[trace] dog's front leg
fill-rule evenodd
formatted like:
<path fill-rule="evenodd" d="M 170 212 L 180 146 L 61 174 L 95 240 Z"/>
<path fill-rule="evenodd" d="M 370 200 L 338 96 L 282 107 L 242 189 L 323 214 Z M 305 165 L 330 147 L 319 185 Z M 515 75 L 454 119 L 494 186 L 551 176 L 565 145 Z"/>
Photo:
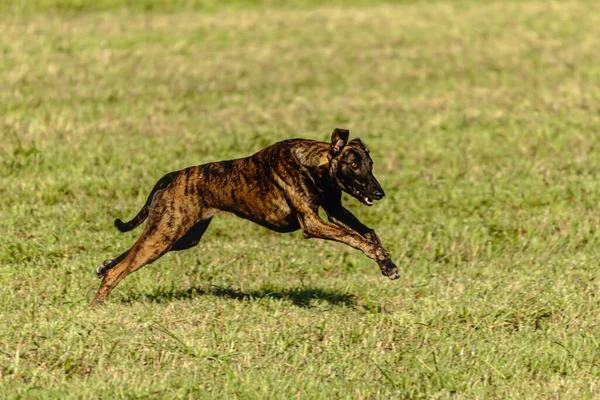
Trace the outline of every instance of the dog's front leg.
<path fill-rule="evenodd" d="M 312 237 L 341 242 L 362 251 L 366 255 L 378 263 L 383 274 L 391 279 L 397 279 L 399 276 L 398 269 L 391 259 L 389 254 L 383 247 L 377 237 L 377 242 L 368 239 L 355 231 L 327 224 L 316 215 L 311 213 L 300 216 L 299 220 L 301 225 L 304 237 L 308 238 Z"/>
<path fill-rule="evenodd" d="M 323 207 L 323 208 L 327 214 L 329 221 L 337 225 L 345 228 L 351 230 L 353 230 L 366 237 L 367 234 L 373 230 L 363 224 L 349 211 L 340 205 L 336 207 Z"/>
<path fill-rule="evenodd" d="M 323 207 L 327 214 L 329 221 L 337 225 L 357 232 L 377 245 L 383 248 L 382 242 L 374 230 L 368 227 L 361 222 L 348 210 L 341 205 L 334 207 Z"/>

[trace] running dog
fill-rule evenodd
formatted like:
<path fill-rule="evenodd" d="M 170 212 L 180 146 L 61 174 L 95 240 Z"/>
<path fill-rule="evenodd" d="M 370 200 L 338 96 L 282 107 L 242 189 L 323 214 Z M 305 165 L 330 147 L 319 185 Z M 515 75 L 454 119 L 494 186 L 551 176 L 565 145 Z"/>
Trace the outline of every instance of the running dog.
<path fill-rule="evenodd" d="M 368 206 L 384 197 L 384 192 L 372 172 L 373 161 L 365 144 L 358 138 L 349 141 L 349 131 L 337 128 L 333 131 L 330 143 L 299 139 L 291 139 L 276 143 L 246 158 L 211 163 L 187 168 L 166 174 L 156 183 L 143 207 L 131 221 L 125 223 L 117 218 L 114 225 L 122 232 L 130 231 L 148 219 L 144 230 L 133 246 L 115 259 L 107 260 L 97 267 L 96 274 L 104 280 L 90 306 L 101 303 L 120 281 L 129 274 L 154 261 L 169 251 L 188 249 L 197 245 L 214 215 L 221 213 L 230 213 L 278 232 L 291 232 L 300 229 L 305 238 L 319 238 L 341 242 L 362 251 L 365 255 L 377 262 L 383 274 L 392 280 L 399 277 L 398 269 L 374 231 L 363 224 L 341 204 L 341 192 L 346 192 Z M 332 224 L 325 223 L 318 215 L 319 206 L 323 208 Z"/>

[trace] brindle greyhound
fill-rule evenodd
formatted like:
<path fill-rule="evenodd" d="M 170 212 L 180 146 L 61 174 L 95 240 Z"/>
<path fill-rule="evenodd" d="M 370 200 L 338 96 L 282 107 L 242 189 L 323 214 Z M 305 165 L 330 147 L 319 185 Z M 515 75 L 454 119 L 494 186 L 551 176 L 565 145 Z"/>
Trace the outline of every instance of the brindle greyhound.
<path fill-rule="evenodd" d="M 372 173 L 372 162 L 366 145 L 358 138 L 348 141 L 349 130 L 334 129 L 330 143 L 298 139 L 286 140 L 270 146 L 247 158 L 204 164 L 169 173 L 160 179 L 151 192 L 144 206 L 131 221 L 124 223 L 118 218 L 114 225 L 123 232 L 132 230 L 148 218 L 144 231 L 132 247 L 121 255 L 98 266 L 95 273 L 104 280 L 90 306 L 103 301 L 118 283 L 129 274 L 154 261 L 169 251 L 187 249 L 197 245 L 214 215 L 220 213 L 231 213 L 278 232 L 290 232 L 301 229 L 305 238 L 313 237 L 341 242 L 360 250 L 378 263 L 383 274 L 391 279 L 399 278 L 398 270 L 376 234 L 341 205 L 341 192 L 347 192 L 369 207 L 373 204 L 373 199 L 380 200 L 385 193 Z M 333 225 L 325 223 L 318 215 L 319 206 L 324 209 Z"/>

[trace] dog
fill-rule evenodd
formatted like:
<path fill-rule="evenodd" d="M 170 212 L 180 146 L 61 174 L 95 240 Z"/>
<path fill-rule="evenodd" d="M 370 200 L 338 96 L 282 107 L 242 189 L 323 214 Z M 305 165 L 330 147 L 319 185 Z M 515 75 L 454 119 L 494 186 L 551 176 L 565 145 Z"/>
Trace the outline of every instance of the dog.
<path fill-rule="evenodd" d="M 372 172 L 373 163 L 366 145 L 358 138 L 349 141 L 349 130 L 336 128 L 332 134 L 330 143 L 300 139 L 291 139 L 276 143 L 249 157 L 195 166 L 166 174 L 157 182 L 139 213 L 126 224 L 117 218 L 114 224 L 122 232 L 130 231 L 148 219 L 144 230 L 133 246 L 115 259 L 107 260 L 96 268 L 97 276 L 104 279 L 90 307 L 102 302 L 118 283 L 129 274 L 154 261 L 168 252 L 192 248 L 198 244 L 214 215 L 221 213 L 230 213 L 277 232 L 291 232 L 301 229 L 304 238 L 319 238 L 341 242 L 362 251 L 365 255 L 377 262 L 383 274 L 392 280 L 400 277 L 397 268 L 375 232 L 363 224 L 341 204 L 342 191 L 348 193 L 365 205 L 372 206 L 375 200 L 381 200 L 385 194 Z M 325 223 L 318 215 L 319 207 L 323 208 L 332 224 Z"/>

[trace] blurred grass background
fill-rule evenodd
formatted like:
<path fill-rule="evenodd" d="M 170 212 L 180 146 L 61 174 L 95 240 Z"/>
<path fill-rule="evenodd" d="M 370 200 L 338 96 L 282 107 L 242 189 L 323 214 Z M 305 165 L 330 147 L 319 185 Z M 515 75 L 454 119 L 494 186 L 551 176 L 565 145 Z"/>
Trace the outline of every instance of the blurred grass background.
<path fill-rule="evenodd" d="M 598 396 L 598 241 L 600 80 L 600 8 L 595 2 L 543 1 L 485 2 L 464 1 L 338 2 L 169 2 L 65 1 L 12 2 L 0 1 L 0 300 L 0 397 L 5 398 L 351 398 L 593 398 Z M 198 248 L 166 256 L 127 278 L 111 295 L 105 308 L 90 311 L 87 306 L 99 284 L 93 272 L 96 264 L 128 248 L 140 231 L 120 235 L 112 226 L 112 219 L 133 217 L 157 179 L 168 171 L 206 162 L 248 155 L 274 142 L 296 136 L 327 141 L 334 126 L 347 127 L 369 145 L 387 198 L 369 209 L 346 197 L 347 207 L 378 232 L 401 268 L 402 279 L 390 283 L 364 255 L 342 245 L 302 238 L 299 233 L 281 235 L 229 216 L 216 217 Z"/>
<path fill-rule="evenodd" d="M 113 12 L 176 13 L 193 11 L 200 12 L 211 12 L 227 10 L 253 10 L 286 9 L 312 9 L 325 6 L 334 7 L 368 7 L 380 4 L 398 4 L 425 3 L 425 0 L 351 0 L 347 1 L 339 0 L 328 0 L 324 1 L 312 0 L 233 0 L 225 2 L 214 0 L 101 0 L 97 1 L 79 0 L 0 0 L 0 9 L 17 15 L 28 14 L 37 14 L 45 12 L 73 13 L 107 11 Z"/>

